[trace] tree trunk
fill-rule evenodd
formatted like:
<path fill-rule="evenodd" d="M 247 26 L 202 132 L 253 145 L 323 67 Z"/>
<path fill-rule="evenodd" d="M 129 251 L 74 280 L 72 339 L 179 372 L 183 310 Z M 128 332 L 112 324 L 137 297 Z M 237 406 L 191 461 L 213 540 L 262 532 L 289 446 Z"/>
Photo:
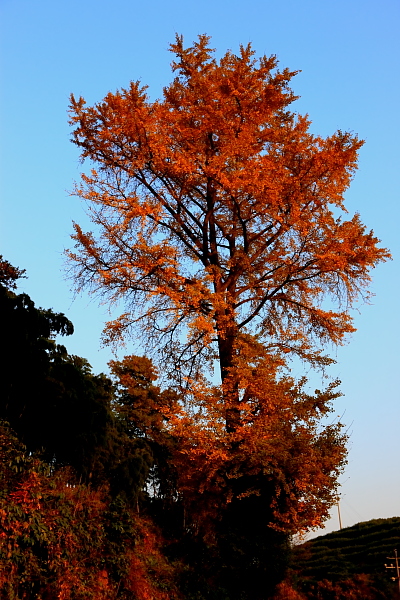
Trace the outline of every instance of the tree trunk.
<path fill-rule="evenodd" d="M 221 379 L 223 396 L 226 409 L 226 429 L 228 433 L 235 432 L 240 423 L 239 395 L 238 382 L 233 373 L 235 346 L 235 340 L 237 336 L 236 326 L 232 326 L 222 333 L 218 333 L 218 343 Z"/>

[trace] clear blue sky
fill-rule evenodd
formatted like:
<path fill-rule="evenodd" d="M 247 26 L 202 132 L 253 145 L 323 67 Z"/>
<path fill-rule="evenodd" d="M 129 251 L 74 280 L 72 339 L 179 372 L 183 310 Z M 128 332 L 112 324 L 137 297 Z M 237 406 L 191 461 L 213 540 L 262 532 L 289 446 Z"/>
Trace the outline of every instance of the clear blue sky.
<path fill-rule="evenodd" d="M 338 362 L 330 374 L 340 377 L 345 396 L 336 403 L 351 431 L 349 464 L 342 479 L 342 515 L 344 527 L 365 519 L 400 515 L 400 479 L 398 463 L 400 454 L 399 349 L 399 224 L 400 220 L 398 175 L 399 151 L 399 44 L 400 6 L 397 0 L 339 0 L 327 3 L 320 0 L 288 0 L 281 2 L 266 0 L 219 0 L 154 2 L 87 0 L 60 2 L 45 0 L 0 0 L 2 80 L 1 87 L 1 252 L 11 263 L 26 269 L 29 279 L 20 286 L 38 305 L 65 312 L 75 324 L 76 332 L 66 343 L 69 351 L 87 358 L 96 372 L 104 371 L 111 356 L 108 349 L 100 349 L 99 337 L 108 312 L 84 295 L 74 300 L 63 267 L 63 250 L 70 245 L 71 220 L 87 223 L 80 201 L 68 195 L 80 173 L 77 149 L 70 143 L 66 109 L 70 92 L 84 96 L 89 103 L 101 100 L 108 91 L 127 86 L 131 79 L 142 79 L 154 99 L 171 79 L 168 46 L 178 31 L 189 45 L 200 32 L 209 34 L 219 54 L 251 41 L 257 54 L 276 54 L 282 67 L 302 71 L 293 81 L 293 90 L 302 97 L 293 108 L 311 116 L 313 132 L 328 136 L 337 129 L 356 131 L 367 142 L 361 152 L 358 173 L 346 197 L 349 213 L 360 211 L 363 220 L 392 251 L 394 260 L 374 271 L 373 291 L 376 295 L 371 306 L 362 306 L 356 316 L 357 332 L 345 347 L 334 353 Z M 327 527 L 337 529 L 336 512 Z"/>

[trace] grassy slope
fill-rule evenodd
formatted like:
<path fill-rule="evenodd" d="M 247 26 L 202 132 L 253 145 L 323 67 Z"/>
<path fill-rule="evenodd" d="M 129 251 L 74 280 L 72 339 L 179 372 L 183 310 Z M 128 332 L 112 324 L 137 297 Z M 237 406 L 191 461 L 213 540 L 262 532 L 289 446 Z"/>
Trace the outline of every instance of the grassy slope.
<path fill-rule="evenodd" d="M 384 563 L 389 563 L 387 557 L 395 556 L 393 551 L 396 547 L 400 555 L 400 516 L 386 519 L 378 519 L 359 523 L 351 527 L 322 536 L 309 541 L 294 549 L 293 567 L 302 578 L 318 581 L 328 579 L 332 581 L 343 580 L 357 573 L 363 573 L 378 577 L 381 575 L 388 579 L 395 574 L 394 569 L 385 573 Z"/>

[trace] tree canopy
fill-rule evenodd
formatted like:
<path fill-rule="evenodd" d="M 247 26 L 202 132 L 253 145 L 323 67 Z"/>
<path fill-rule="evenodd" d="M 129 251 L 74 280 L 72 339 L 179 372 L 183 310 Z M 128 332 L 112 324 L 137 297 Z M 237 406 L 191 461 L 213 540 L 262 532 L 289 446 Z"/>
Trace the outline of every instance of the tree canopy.
<path fill-rule="evenodd" d="M 296 98 L 288 85 L 295 72 L 277 70 L 276 57 L 255 59 L 251 46 L 241 47 L 238 56 L 229 51 L 217 62 L 207 36 L 202 35 L 192 47 L 185 48 L 181 36 L 170 46 L 177 59 L 171 64 L 175 77 L 160 99 L 152 102 L 139 82 L 107 96 L 99 103 L 87 108 L 84 99 L 71 97 L 71 122 L 74 127 L 73 140 L 95 167 L 75 190 L 87 202 L 96 231 L 87 233 L 75 224 L 76 251 L 70 252 L 78 288 L 86 285 L 111 301 L 125 301 L 126 311 L 106 326 L 106 339 L 116 341 L 135 326 L 142 327 L 143 339 L 160 351 L 159 363 L 184 390 L 184 409 L 168 416 L 170 430 L 181 437 L 186 459 L 196 460 L 203 478 L 185 486 L 192 489 L 227 488 L 227 498 L 260 491 L 259 482 L 234 493 L 221 472 L 232 481 L 249 472 L 275 478 L 276 494 L 285 507 L 275 513 L 296 529 L 317 524 L 333 497 L 336 479 L 344 459 L 344 439 L 337 428 L 317 430 L 335 395 L 333 383 L 326 391 L 307 396 L 304 381 L 295 382 L 288 371 L 288 360 L 295 355 L 317 367 L 333 362 L 321 352 L 327 343 L 340 344 L 354 328 L 349 310 L 359 298 L 366 298 L 371 268 L 390 256 L 372 233 L 366 231 L 358 214 L 347 219 L 343 196 L 355 171 L 361 141 L 354 135 L 339 131 L 325 139 L 310 132 L 310 120 L 287 109 Z M 215 387 L 206 376 L 216 359 L 222 384 Z M 309 454 L 308 471 L 294 457 Z"/>
<path fill-rule="evenodd" d="M 152 101 L 138 81 L 88 108 L 83 98 L 70 97 L 73 140 L 95 167 L 75 191 L 87 201 L 96 232 L 85 232 L 75 224 L 76 250 L 70 252 L 77 288 L 86 286 L 113 302 L 125 301 L 126 311 L 105 327 L 106 339 L 116 342 L 134 327 L 141 327 L 142 339 L 159 351 L 159 364 L 177 384 L 182 404 L 175 412 L 160 406 L 172 435 L 180 440 L 176 460 L 182 492 L 201 514 L 198 491 L 202 491 L 208 514 L 215 494 L 226 501 L 262 492 L 266 480 L 274 520 L 291 531 L 318 525 L 334 500 L 337 477 L 344 463 L 345 439 L 338 425 L 323 427 L 321 421 L 337 394 L 334 384 L 309 396 L 304 379 L 296 382 L 288 369 L 290 357 L 297 356 L 318 368 L 333 361 L 322 353 L 327 343 L 341 344 L 353 328 L 350 310 L 359 299 L 367 297 L 371 268 L 389 257 L 388 251 L 379 247 L 373 232 L 367 232 L 358 215 L 347 217 L 343 196 L 355 172 L 361 142 L 355 135 L 339 131 L 325 139 L 310 132 L 310 119 L 288 110 L 296 97 L 288 85 L 295 72 L 277 70 L 276 57 L 255 59 L 251 46 L 241 47 L 238 56 L 229 51 L 217 62 L 205 34 L 188 49 L 179 35 L 171 48 L 177 59 L 171 64 L 175 77 L 160 100 Z M 215 360 L 219 366 L 221 385 L 215 385 L 208 376 Z"/>
<path fill-rule="evenodd" d="M 82 159 L 90 158 L 97 169 L 84 178 L 76 193 L 89 201 L 93 221 L 98 227 L 99 235 L 86 234 L 76 225 L 77 252 L 73 254 L 78 285 L 90 284 L 98 292 L 126 300 L 129 310 L 106 329 L 111 339 L 133 323 L 143 323 L 148 335 L 154 332 L 158 346 L 163 335 L 175 340 L 166 352 L 178 367 L 218 355 L 223 382 L 227 377 L 244 334 L 254 332 L 270 353 L 292 351 L 308 357 L 316 341 L 340 343 L 352 327 L 348 310 L 369 282 L 369 269 L 389 255 L 377 246 L 377 239 L 365 230 L 358 215 L 344 221 L 339 213 L 346 214 L 343 197 L 356 168 L 358 150 L 362 144 L 354 135 L 340 131 L 325 139 L 309 133 L 310 120 L 287 110 L 296 98 L 288 85 L 295 72 L 276 70 L 277 59 L 264 57 L 256 61 L 251 47 L 241 48 L 239 57 L 229 52 L 217 63 L 204 35 L 193 46 L 185 49 L 179 36 L 171 48 L 178 59 L 171 64 L 176 77 L 164 90 L 164 98 L 151 103 L 143 86 L 134 81 L 127 90 L 108 94 L 103 101 L 90 108 L 72 96 L 71 122 L 75 127 L 72 140 L 82 149 Z M 341 305 L 337 312 L 322 306 L 326 298 Z M 189 329 L 187 342 L 179 337 L 183 324 Z"/>

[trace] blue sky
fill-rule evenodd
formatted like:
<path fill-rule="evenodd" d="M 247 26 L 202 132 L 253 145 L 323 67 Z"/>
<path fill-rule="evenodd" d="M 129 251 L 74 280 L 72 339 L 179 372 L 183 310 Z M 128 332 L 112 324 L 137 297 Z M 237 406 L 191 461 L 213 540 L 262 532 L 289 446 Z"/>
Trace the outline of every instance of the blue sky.
<path fill-rule="evenodd" d="M 87 358 L 96 372 L 104 371 L 111 356 L 109 349 L 100 349 L 100 334 L 108 311 L 84 295 L 74 298 L 64 270 L 63 250 L 70 245 L 71 221 L 88 224 L 81 202 L 68 194 L 80 172 L 77 149 L 70 143 L 66 112 L 69 94 L 83 95 L 89 104 L 101 100 L 104 95 L 137 79 L 148 85 L 151 98 L 156 99 L 171 78 L 168 46 L 178 32 L 190 44 L 198 34 L 208 33 L 219 55 L 251 41 L 257 54 L 276 54 L 282 67 L 301 71 L 291 83 L 295 93 L 302 97 L 292 106 L 297 112 L 310 114 L 313 132 L 326 136 L 338 129 L 354 131 L 367 141 L 360 154 L 359 171 L 346 197 L 349 213 L 360 212 L 362 219 L 393 253 L 394 261 L 378 267 L 373 274 L 374 302 L 355 313 L 357 331 L 345 347 L 333 352 L 338 364 L 330 372 L 341 379 L 345 397 L 337 401 L 337 409 L 351 432 L 349 463 L 342 480 L 342 517 L 344 527 L 366 519 L 400 515 L 400 482 L 398 459 L 400 449 L 399 354 L 399 247 L 398 224 L 400 220 L 398 175 L 400 127 L 398 114 L 399 82 L 399 45 L 400 4 L 394 0 L 340 0 L 330 3 L 313 0 L 279 2 L 267 0 L 220 0 L 153 2 L 87 0 L 60 2 L 45 0 L 0 0 L 2 81 L 1 86 L 1 252 L 12 263 L 26 269 L 29 277 L 21 286 L 38 305 L 65 312 L 75 325 L 76 333 L 66 343 L 69 351 Z M 338 529 L 337 514 L 334 510 L 328 529 Z M 125 352 L 134 350 L 128 345 Z"/>

